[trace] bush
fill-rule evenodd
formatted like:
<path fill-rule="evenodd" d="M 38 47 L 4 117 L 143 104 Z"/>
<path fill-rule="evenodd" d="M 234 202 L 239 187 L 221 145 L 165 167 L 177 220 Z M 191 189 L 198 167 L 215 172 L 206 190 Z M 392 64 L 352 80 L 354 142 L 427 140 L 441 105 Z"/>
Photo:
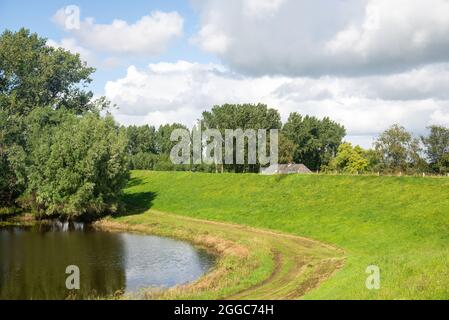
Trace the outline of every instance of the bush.
<path fill-rule="evenodd" d="M 158 155 L 151 153 L 143 152 L 139 152 L 139 153 L 132 155 L 130 155 L 130 169 L 133 170 L 153 170 L 155 165 L 158 160 Z"/>
<path fill-rule="evenodd" d="M 11 207 L 15 205 L 16 198 L 24 191 L 26 178 L 24 162 L 26 155 L 23 146 L 23 133 L 24 131 L 21 119 L 16 116 L 11 116 L 2 110 L 0 110 L 0 207 Z"/>
<path fill-rule="evenodd" d="M 48 115 L 53 113 L 52 112 L 42 112 L 34 117 L 30 137 L 30 150 L 28 170 L 28 186 L 25 199 L 38 216 L 59 216 L 72 219 L 93 219 L 104 213 L 111 213 L 117 211 L 122 190 L 126 184 L 129 176 L 126 152 L 127 140 L 125 130 L 119 130 L 112 117 L 101 118 L 98 114 L 90 113 L 80 117 L 62 110 L 63 115 L 59 118 L 60 123 L 56 125 L 48 125 Z"/>

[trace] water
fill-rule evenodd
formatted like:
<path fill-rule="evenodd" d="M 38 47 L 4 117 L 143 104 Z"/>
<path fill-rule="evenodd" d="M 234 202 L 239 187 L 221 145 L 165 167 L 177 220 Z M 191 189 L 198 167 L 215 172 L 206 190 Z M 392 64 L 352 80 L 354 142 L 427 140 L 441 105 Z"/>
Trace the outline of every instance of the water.
<path fill-rule="evenodd" d="M 116 233 L 99 231 L 80 224 L 57 223 L 50 225 L 38 225 L 30 228 L 18 227 L 0 228 L 0 299 L 51 299 L 108 297 L 121 291 L 125 293 L 137 292 L 141 289 L 150 287 L 167 288 L 195 280 L 209 270 L 214 262 L 212 257 L 202 250 L 198 250 L 186 242 L 161 237 L 124 233 Z M 80 290 L 70 290 L 66 289 L 66 268 L 70 265 L 77 265 L 80 271 Z"/>

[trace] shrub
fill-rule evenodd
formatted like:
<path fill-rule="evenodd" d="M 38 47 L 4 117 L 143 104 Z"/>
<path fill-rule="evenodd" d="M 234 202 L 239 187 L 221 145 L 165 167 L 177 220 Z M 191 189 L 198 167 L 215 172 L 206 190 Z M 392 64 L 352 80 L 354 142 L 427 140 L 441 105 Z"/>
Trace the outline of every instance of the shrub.
<path fill-rule="evenodd" d="M 125 130 L 119 130 L 112 117 L 101 118 L 98 114 L 90 113 L 80 117 L 65 111 L 60 124 L 41 126 L 31 125 L 32 131 L 30 135 L 30 150 L 28 170 L 28 185 L 26 197 L 33 210 L 39 217 L 46 216 L 59 216 L 71 219 L 93 219 L 104 213 L 117 212 L 122 189 L 126 184 L 129 176 L 126 152 L 127 140 Z M 42 116 L 36 116 L 35 120 L 42 122 Z"/>

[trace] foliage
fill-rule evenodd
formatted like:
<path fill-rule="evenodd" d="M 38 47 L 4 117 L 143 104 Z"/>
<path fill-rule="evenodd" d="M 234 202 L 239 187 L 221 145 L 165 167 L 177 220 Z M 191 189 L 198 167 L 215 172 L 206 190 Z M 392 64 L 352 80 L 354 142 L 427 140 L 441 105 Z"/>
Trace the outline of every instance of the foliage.
<path fill-rule="evenodd" d="M 187 131 L 187 127 L 181 124 L 177 123 L 175 123 L 171 124 L 161 125 L 157 131 L 155 136 L 156 150 L 158 154 L 162 154 L 169 155 L 171 151 L 171 150 L 176 144 L 176 142 L 172 142 L 170 139 L 172 131 L 176 129 L 186 129 Z"/>
<path fill-rule="evenodd" d="M 245 130 L 250 129 L 257 130 L 262 129 L 266 130 L 275 129 L 280 129 L 282 124 L 281 125 L 280 115 L 278 111 L 263 104 L 226 104 L 219 106 L 215 106 L 209 111 L 202 112 L 202 124 L 205 128 L 218 129 L 224 138 L 226 129 L 234 130 L 239 129 Z M 256 165 L 237 165 L 235 159 L 235 151 L 234 154 L 234 165 L 224 165 L 224 167 L 227 171 L 242 172 L 258 172 L 259 170 L 258 160 Z M 245 158 L 247 154 L 247 147 L 245 147 Z M 248 144 L 245 141 L 245 146 Z"/>
<path fill-rule="evenodd" d="M 294 161 L 294 156 L 296 151 L 298 147 L 294 142 L 281 133 L 279 136 L 279 164 L 286 164 L 293 163 Z"/>
<path fill-rule="evenodd" d="M 156 129 L 152 126 L 144 125 L 142 126 L 130 126 L 126 128 L 127 135 L 129 140 L 128 152 L 132 155 L 147 153 L 155 154 L 157 152 L 156 137 Z"/>
<path fill-rule="evenodd" d="M 159 157 L 159 155 L 151 153 L 145 152 L 140 152 L 138 153 L 129 155 L 129 159 L 130 169 L 133 170 L 153 170 L 155 169 L 155 165 L 158 161 Z"/>
<path fill-rule="evenodd" d="M 12 206 L 16 204 L 16 199 L 26 188 L 29 182 L 27 171 L 29 153 L 38 145 L 30 146 L 32 138 L 29 133 L 35 129 L 29 127 L 29 119 L 36 117 L 38 110 L 46 110 L 39 113 L 42 117 L 37 120 L 44 136 L 45 126 L 57 123 L 61 120 L 54 117 L 63 117 L 64 112 L 58 112 L 54 110 L 69 110 L 73 113 L 80 115 L 89 111 L 97 111 L 109 106 L 109 102 L 103 97 L 96 100 L 92 100 L 93 93 L 85 89 L 91 81 L 90 76 L 94 70 L 81 61 L 79 56 L 62 49 L 56 49 L 46 45 L 47 40 L 25 29 L 14 32 L 7 30 L 0 35 L 0 182 L 0 206 Z M 34 131 L 34 137 L 40 136 L 41 131 Z"/>
<path fill-rule="evenodd" d="M 351 174 L 362 173 L 366 171 L 369 165 L 369 161 L 366 152 L 359 146 L 353 147 L 351 143 L 345 142 L 339 146 L 336 157 L 331 160 L 327 168 L 328 170 L 332 170 Z"/>
<path fill-rule="evenodd" d="M 380 158 L 380 165 L 383 170 L 389 172 L 408 172 L 412 170 L 417 171 L 424 167 L 424 161 L 420 155 L 421 149 L 419 144 L 419 140 L 415 138 L 400 125 L 395 124 L 381 134 L 374 143 L 375 149 L 379 154 Z"/>
<path fill-rule="evenodd" d="M 430 126 L 430 134 L 426 137 L 421 137 L 426 149 L 425 150 L 427 157 L 430 163 L 430 167 L 436 172 L 442 174 L 449 173 L 449 129 L 441 126 Z"/>
<path fill-rule="evenodd" d="M 0 207 L 14 206 L 15 200 L 23 191 L 26 183 L 25 164 L 25 151 L 23 147 L 24 142 L 23 123 L 21 118 L 13 115 L 9 116 L 7 114 L 4 110 L 0 110 Z"/>
<path fill-rule="evenodd" d="M 128 166 L 126 153 L 127 141 L 126 134 L 123 130 L 119 130 L 112 117 L 101 118 L 98 114 L 90 113 L 78 118 L 75 114 L 64 110 L 56 111 L 44 109 L 32 113 L 30 119 L 30 152 L 27 172 L 29 179 L 26 199 L 39 216 L 46 215 L 61 215 L 70 218 L 94 218 L 105 212 L 115 212 L 118 208 L 120 196 L 128 178 Z"/>
<path fill-rule="evenodd" d="M 281 125 L 280 116 L 277 110 L 270 108 L 263 104 L 226 104 L 219 106 L 214 106 L 211 111 L 207 111 L 203 112 L 203 118 L 202 116 L 203 124 L 208 128 L 212 128 L 221 130 L 230 129 L 240 129 L 244 130 L 248 129 L 252 129 L 256 130 L 261 129 L 280 129 Z"/>
<path fill-rule="evenodd" d="M 341 143 L 346 133 L 344 127 L 331 120 L 327 117 L 321 120 L 314 117 L 306 116 L 304 117 L 295 112 L 289 116 L 288 120 L 283 126 L 282 131 L 285 136 L 296 144 L 297 148 L 294 155 L 294 161 L 297 163 L 302 163 L 312 170 L 319 170 L 323 165 L 327 165 L 331 159 L 335 156 L 338 147 Z"/>
<path fill-rule="evenodd" d="M 11 114 L 27 115 L 33 108 L 51 106 L 56 109 L 61 108 L 71 109 L 79 113 L 92 109 L 94 105 L 91 101 L 93 93 L 84 89 L 91 81 L 90 75 L 94 72 L 94 68 L 89 68 L 85 63 L 81 61 L 80 57 L 62 49 L 56 49 L 46 45 L 46 40 L 24 28 L 16 32 L 4 31 L 0 37 L 0 108 Z"/>

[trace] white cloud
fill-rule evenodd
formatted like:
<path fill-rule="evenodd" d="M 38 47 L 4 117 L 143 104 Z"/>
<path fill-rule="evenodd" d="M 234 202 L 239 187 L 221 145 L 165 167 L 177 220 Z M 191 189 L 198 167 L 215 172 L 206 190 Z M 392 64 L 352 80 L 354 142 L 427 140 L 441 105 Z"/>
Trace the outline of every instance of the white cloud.
<path fill-rule="evenodd" d="M 249 17 L 263 18 L 271 16 L 278 10 L 285 0 L 243 0 L 243 7 L 244 11 Z"/>
<path fill-rule="evenodd" d="M 109 24 L 97 24 L 93 18 L 87 18 L 80 22 L 78 28 L 67 28 L 67 19 L 71 19 L 64 7 L 54 14 L 53 21 L 63 28 L 67 32 L 81 45 L 97 52 L 105 52 L 117 54 L 133 54 L 138 55 L 149 54 L 154 55 L 159 54 L 166 50 L 169 43 L 174 39 L 182 35 L 183 29 L 183 18 L 176 12 L 168 12 L 154 11 L 150 14 L 142 17 L 134 23 L 130 24 L 124 20 L 116 19 Z"/>
<path fill-rule="evenodd" d="M 205 50 L 218 54 L 226 64 L 238 71 L 253 75 L 278 74 L 297 76 L 332 74 L 357 75 L 391 73 L 428 63 L 449 62 L 449 0 L 352 0 L 338 1 L 318 0 L 314 1 L 300 0 L 266 0 L 262 1 L 248 0 L 242 1 L 238 0 L 192 0 L 200 12 L 201 24 L 198 34 L 194 38 L 196 43 Z"/>
<path fill-rule="evenodd" d="M 449 127 L 449 103 L 446 103 L 446 107 L 443 109 L 438 109 L 433 112 L 430 116 L 430 123 L 428 124 L 439 125 Z"/>
<path fill-rule="evenodd" d="M 96 58 L 94 54 L 89 50 L 79 45 L 75 39 L 71 38 L 64 38 L 60 41 L 55 41 L 51 39 L 47 40 L 47 45 L 56 48 L 62 48 L 76 54 L 76 53 L 80 54 L 80 56 L 81 60 L 86 61 L 89 65 L 93 65 L 96 64 Z"/>
<path fill-rule="evenodd" d="M 347 128 L 349 140 L 368 146 L 373 137 L 394 123 L 400 123 L 416 134 L 421 134 L 428 125 L 435 123 L 449 125 L 449 96 L 445 95 L 438 99 L 433 98 L 440 86 L 449 86 L 449 65 L 438 65 L 420 68 L 403 74 L 380 77 L 343 78 L 327 76 L 319 78 L 295 78 L 279 76 L 245 77 L 231 72 L 222 66 L 211 64 L 201 64 L 181 61 L 174 63 L 150 64 L 146 70 L 139 70 L 133 66 L 129 67 L 125 77 L 107 83 L 105 89 L 106 96 L 120 107 L 115 113 L 118 120 L 127 124 L 135 123 L 139 124 L 148 123 L 155 125 L 172 122 L 179 122 L 191 125 L 201 116 L 201 112 L 217 104 L 230 103 L 264 103 L 279 110 L 284 122 L 291 111 L 322 117 L 328 116 L 341 123 Z M 389 87 L 399 79 L 407 79 L 412 84 L 404 89 L 403 86 Z M 425 90 L 417 95 L 417 99 L 407 99 L 408 92 L 426 86 Z M 431 74 L 436 78 L 429 82 Z"/>
<path fill-rule="evenodd" d="M 210 24 L 206 24 L 200 29 L 198 36 L 192 37 L 192 42 L 199 45 L 203 50 L 211 52 L 220 54 L 224 54 L 227 50 L 227 49 L 230 44 L 230 40 L 228 36 L 224 32 L 220 32 L 214 25 Z"/>
<path fill-rule="evenodd" d="M 101 67 L 106 69 L 115 68 L 121 65 L 121 61 L 117 57 L 113 57 L 99 58 L 95 53 L 88 49 L 84 47 L 80 46 L 74 38 L 64 38 L 60 41 L 55 41 L 51 39 L 47 40 L 47 45 L 56 48 L 61 48 L 75 54 L 79 54 L 82 61 L 86 62 L 90 66 Z"/>
<path fill-rule="evenodd" d="M 356 65 L 363 66 L 376 66 L 386 70 L 395 68 L 402 65 L 411 65 L 433 61 L 447 60 L 447 55 L 449 51 L 449 41 L 447 37 L 449 30 L 449 2 L 445 0 L 432 0 L 428 1 L 416 0 L 370 0 L 367 5 L 363 22 L 359 24 L 352 24 L 337 33 L 335 37 L 326 44 L 325 48 L 330 51 L 330 55 L 346 62 L 346 66 Z"/>

